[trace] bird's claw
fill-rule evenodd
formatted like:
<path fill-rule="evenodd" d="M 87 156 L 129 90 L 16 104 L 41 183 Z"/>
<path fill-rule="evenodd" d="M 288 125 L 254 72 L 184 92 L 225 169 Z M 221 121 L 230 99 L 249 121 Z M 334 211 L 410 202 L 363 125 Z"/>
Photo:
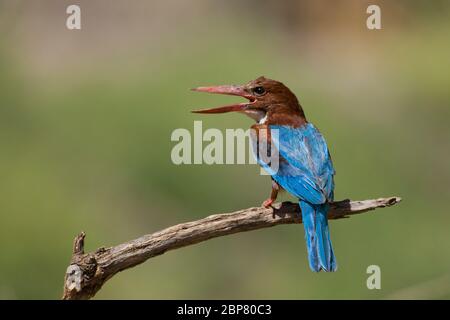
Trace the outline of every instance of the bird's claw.
<path fill-rule="evenodd" d="M 274 200 L 270 198 L 268 199 L 267 199 L 262 203 L 262 207 L 263 206 L 266 208 L 272 207 L 270 206 L 273 204 Z"/>

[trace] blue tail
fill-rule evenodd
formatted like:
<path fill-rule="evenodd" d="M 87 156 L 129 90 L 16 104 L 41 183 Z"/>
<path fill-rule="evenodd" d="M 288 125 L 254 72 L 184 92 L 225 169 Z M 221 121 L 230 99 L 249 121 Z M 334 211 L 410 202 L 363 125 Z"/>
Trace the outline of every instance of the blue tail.
<path fill-rule="evenodd" d="M 310 267 L 313 271 L 318 272 L 321 270 L 328 272 L 334 272 L 337 268 L 336 260 L 334 255 L 329 233 L 329 230 L 327 218 L 327 213 L 329 209 L 328 204 L 323 204 L 315 205 L 304 201 L 300 201 L 300 205 L 302 214 L 302 220 L 304 225 L 306 242 Z"/>

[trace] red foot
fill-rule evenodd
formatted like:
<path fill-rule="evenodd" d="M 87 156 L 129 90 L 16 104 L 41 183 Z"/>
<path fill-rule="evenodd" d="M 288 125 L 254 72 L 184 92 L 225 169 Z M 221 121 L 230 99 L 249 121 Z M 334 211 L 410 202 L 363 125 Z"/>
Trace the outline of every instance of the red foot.
<path fill-rule="evenodd" d="M 270 206 L 273 204 L 274 200 L 269 198 L 265 200 L 262 204 L 262 206 L 264 206 L 266 208 L 272 207 Z"/>

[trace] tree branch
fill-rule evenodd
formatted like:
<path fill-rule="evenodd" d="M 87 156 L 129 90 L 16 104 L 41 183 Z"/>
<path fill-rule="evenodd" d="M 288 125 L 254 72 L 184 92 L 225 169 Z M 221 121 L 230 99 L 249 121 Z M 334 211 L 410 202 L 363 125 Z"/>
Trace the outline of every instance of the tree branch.
<path fill-rule="evenodd" d="M 270 227 L 283 224 L 301 223 L 301 216 L 298 204 L 285 202 L 268 209 L 261 207 L 251 208 L 230 213 L 212 215 L 196 221 L 179 224 L 165 229 L 113 247 L 98 249 L 94 252 L 84 253 L 84 245 L 85 233 L 83 232 L 76 237 L 74 241 L 72 259 L 65 276 L 63 299 L 88 299 L 94 296 L 106 281 L 119 272 L 142 263 L 148 259 L 162 254 L 167 251 L 198 243 L 209 239 L 236 233 Z M 338 219 L 380 208 L 394 205 L 402 200 L 398 197 L 390 197 L 371 200 L 355 201 L 345 200 L 332 203 L 327 219 Z"/>

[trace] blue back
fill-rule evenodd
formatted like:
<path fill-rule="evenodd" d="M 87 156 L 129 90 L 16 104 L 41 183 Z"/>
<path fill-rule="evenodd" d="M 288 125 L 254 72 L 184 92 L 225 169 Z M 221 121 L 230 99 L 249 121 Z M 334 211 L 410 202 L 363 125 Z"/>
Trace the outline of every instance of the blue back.
<path fill-rule="evenodd" d="M 279 163 L 278 170 L 272 169 L 274 159 L 266 159 L 272 163 L 265 163 L 261 158 L 256 157 L 258 162 L 272 177 L 278 184 L 290 193 L 300 199 L 299 203 L 301 210 L 310 267 L 315 272 L 322 270 L 329 272 L 336 271 L 337 265 L 331 242 L 327 218 L 329 207 L 327 202 L 333 201 L 334 182 L 333 177 L 335 173 L 327 146 L 323 137 L 314 125 L 308 123 L 300 127 L 294 128 L 289 126 L 271 125 L 270 129 L 272 156 L 276 148 L 279 152 Z"/>
<path fill-rule="evenodd" d="M 320 204 L 333 200 L 334 181 L 333 180 L 334 170 L 326 142 L 316 127 L 309 122 L 301 127 L 295 128 L 288 126 L 270 125 L 273 146 L 279 151 L 280 158 L 278 171 L 275 171 L 267 164 L 258 159 L 258 163 L 271 175 L 276 182 L 293 195 L 312 204 Z M 277 129 L 278 135 L 274 134 Z"/>

